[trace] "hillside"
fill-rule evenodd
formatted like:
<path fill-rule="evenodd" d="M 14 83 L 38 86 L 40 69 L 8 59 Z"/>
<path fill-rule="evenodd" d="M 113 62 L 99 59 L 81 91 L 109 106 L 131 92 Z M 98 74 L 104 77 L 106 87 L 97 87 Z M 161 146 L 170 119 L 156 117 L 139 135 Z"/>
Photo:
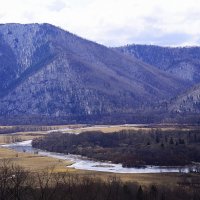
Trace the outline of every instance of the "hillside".
<path fill-rule="evenodd" d="M 129 45 L 122 47 L 116 49 L 122 52 L 140 60 L 156 67 L 159 69 L 172 74 L 182 79 L 187 80 L 195 84 L 200 82 L 200 47 L 179 47 L 175 48 L 167 47 L 163 47 L 151 45 Z"/>
<path fill-rule="evenodd" d="M 28 117 L 69 118 L 78 121 L 83 121 L 87 116 L 114 115 L 133 113 L 140 111 L 150 110 L 160 102 L 165 101 L 184 91 L 189 86 L 188 83 L 163 72 L 156 68 L 115 50 L 81 38 L 68 32 L 49 24 L 2 24 L 0 27 L 0 97 L 0 113 L 1 119 L 8 119 L 13 117 L 27 119 Z"/>
<path fill-rule="evenodd" d="M 200 85 L 198 84 L 190 89 L 186 92 L 180 95 L 171 101 L 171 104 L 169 105 L 169 109 L 171 112 L 182 113 L 196 113 L 196 114 L 200 113 Z"/>

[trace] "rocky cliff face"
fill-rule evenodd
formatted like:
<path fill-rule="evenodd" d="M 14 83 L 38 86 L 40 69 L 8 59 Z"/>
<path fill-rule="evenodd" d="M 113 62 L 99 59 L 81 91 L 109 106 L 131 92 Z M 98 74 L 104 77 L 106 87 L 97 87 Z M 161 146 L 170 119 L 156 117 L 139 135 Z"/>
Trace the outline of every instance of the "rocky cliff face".
<path fill-rule="evenodd" d="M 148 64 L 146 64 L 128 55 L 125 55 L 117 51 L 89 41 L 81 38 L 49 24 L 30 24 L 26 25 L 16 24 L 5 24 L 0 26 L 0 116 L 8 118 L 12 116 L 20 117 L 42 116 L 54 117 L 102 115 L 107 114 L 111 115 L 116 113 L 121 114 L 132 113 L 150 110 L 161 101 L 165 101 L 180 93 L 188 87 L 187 82 L 166 73 Z"/>
<path fill-rule="evenodd" d="M 159 69 L 172 74 L 182 79 L 190 81 L 193 85 L 200 82 L 200 47 L 192 47 L 176 48 L 162 47 L 150 45 L 129 45 L 127 46 L 118 48 L 116 49 L 126 54 L 128 54 L 132 56 L 158 68 Z"/>

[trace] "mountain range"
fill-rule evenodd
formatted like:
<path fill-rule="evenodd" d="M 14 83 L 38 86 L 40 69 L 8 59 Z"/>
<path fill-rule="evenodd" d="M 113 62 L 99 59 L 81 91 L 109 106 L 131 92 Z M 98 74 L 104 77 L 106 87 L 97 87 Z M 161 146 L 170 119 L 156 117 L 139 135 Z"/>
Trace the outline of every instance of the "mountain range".
<path fill-rule="evenodd" d="M 168 115 L 174 113 L 199 113 L 200 91 L 200 75 L 199 58 L 200 48 L 196 47 L 190 48 L 167 48 L 154 46 L 132 45 L 116 48 L 109 48 L 91 41 L 87 40 L 50 24 L 0 24 L 0 118 L 2 124 L 9 123 L 106 123 L 125 123 L 144 122 L 148 118 L 152 122 L 162 121 Z"/>
<path fill-rule="evenodd" d="M 116 48 L 126 54 L 128 54 L 135 58 L 136 58 L 157 68 L 163 71 L 167 72 L 176 76 L 182 79 L 191 81 L 193 84 L 198 83 L 200 82 L 200 48 L 198 47 L 178 47 L 174 48 L 170 47 L 164 47 L 149 45 L 126 45 L 128 46 Z"/>
<path fill-rule="evenodd" d="M 129 55 L 153 66 L 161 70 L 171 74 L 178 78 L 189 82 L 192 86 L 185 92 L 180 95 L 177 95 L 174 99 L 173 97 L 169 103 L 168 101 L 168 111 L 170 112 L 177 113 L 196 114 L 200 113 L 200 53 L 200 47 L 163 47 L 151 45 L 127 45 L 127 46 L 116 48 L 121 52 Z"/>

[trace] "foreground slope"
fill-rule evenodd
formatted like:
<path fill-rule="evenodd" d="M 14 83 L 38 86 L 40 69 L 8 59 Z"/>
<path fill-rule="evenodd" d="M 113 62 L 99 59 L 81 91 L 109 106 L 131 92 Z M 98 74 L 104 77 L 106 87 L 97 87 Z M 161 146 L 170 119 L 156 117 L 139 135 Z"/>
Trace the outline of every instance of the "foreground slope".
<path fill-rule="evenodd" d="M 184 90 L 187 86 L 184 82 L 151 66 L 131 57 L 93 42 L 85 40 L 59 28 L 53 26 L 49 24 L 29 24 L 25 25 L 17 24 L 5 24 L 0 26 L 0 82 L 0 115 L 9 118 L 9 116 L 37 116 L 60 117 L 68 117 L 73 116 L 76 121 L 78 115 L 84 118 L 84 116 L 120 113 L 131 113 L 152 108 L 156 103 L 169 99 Z"/>

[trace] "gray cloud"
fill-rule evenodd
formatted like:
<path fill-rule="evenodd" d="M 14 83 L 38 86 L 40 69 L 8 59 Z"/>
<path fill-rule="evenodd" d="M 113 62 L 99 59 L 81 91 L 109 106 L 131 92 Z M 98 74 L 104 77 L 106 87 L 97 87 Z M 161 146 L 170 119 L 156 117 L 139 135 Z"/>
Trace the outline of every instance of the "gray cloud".
<path fill-rule="evenodd" d="M 1 5 L 0 10 L 0 23 L 14 22 L 17 23 L 40 23 L 47 22 L 61 27 L 69 31 L 77 34 L 83 37 L 103 44 L 109 46 L 118 46 L 132 43 L 153 44 L 169 46 L 182 45 L 199 45 L 200 43 L 199 37 L 200 33 L 200 1 L 196 0 L 192 0 L 188 1 L 184 0 L 156 0 L 152 1 L 146 0 L 15 0 L 0 0 Z"/>
<path fill-rule="evenodd" d="M 149 44 L 155 44 L 165 46 L 172 45 L 176 46 L 181 45 L 186 42 L 191 40 L 192 38 L 192 36 L 188 34 L 184 33 L 175 33 L 177 32 L 171 33 L 164 33 L 153 31 L 146 31 L 148 32 L 143 32 L 137 36 L 132 38 L 133 37 L 130 37 L 128 42 L 134 43 Z"/>
<path fill-rule="evenodd" d="M 54 11 L 58 12 L 65 8 L 66 6 L 66 5 L 63 1 L 59 0 L 55 0 L 52 4 L 47 7 L 52 11 Z"/>
<path fill-rule="evenodd" d="M 117 46 L 136 43 L 134 44 L 152 44 L 164 46 L 180 46 L 188 42 L 188 43 L 192 40 L 194 36 L 186 33 L 176 32 L 166 33 L 159 29 L 155 28 L 151 28 L 147 27 L 146 29 L 141 32 L 138 33 L 136 29 L 134 29 L 134 24 L 133 27 L 128 26 L 120 28 L 108 30 L 105 34 L 105 38 L 100 38 L 98 39 L 100 40 L 102 39 L 102 43 L 106 44 L 108 46 Z"/>

